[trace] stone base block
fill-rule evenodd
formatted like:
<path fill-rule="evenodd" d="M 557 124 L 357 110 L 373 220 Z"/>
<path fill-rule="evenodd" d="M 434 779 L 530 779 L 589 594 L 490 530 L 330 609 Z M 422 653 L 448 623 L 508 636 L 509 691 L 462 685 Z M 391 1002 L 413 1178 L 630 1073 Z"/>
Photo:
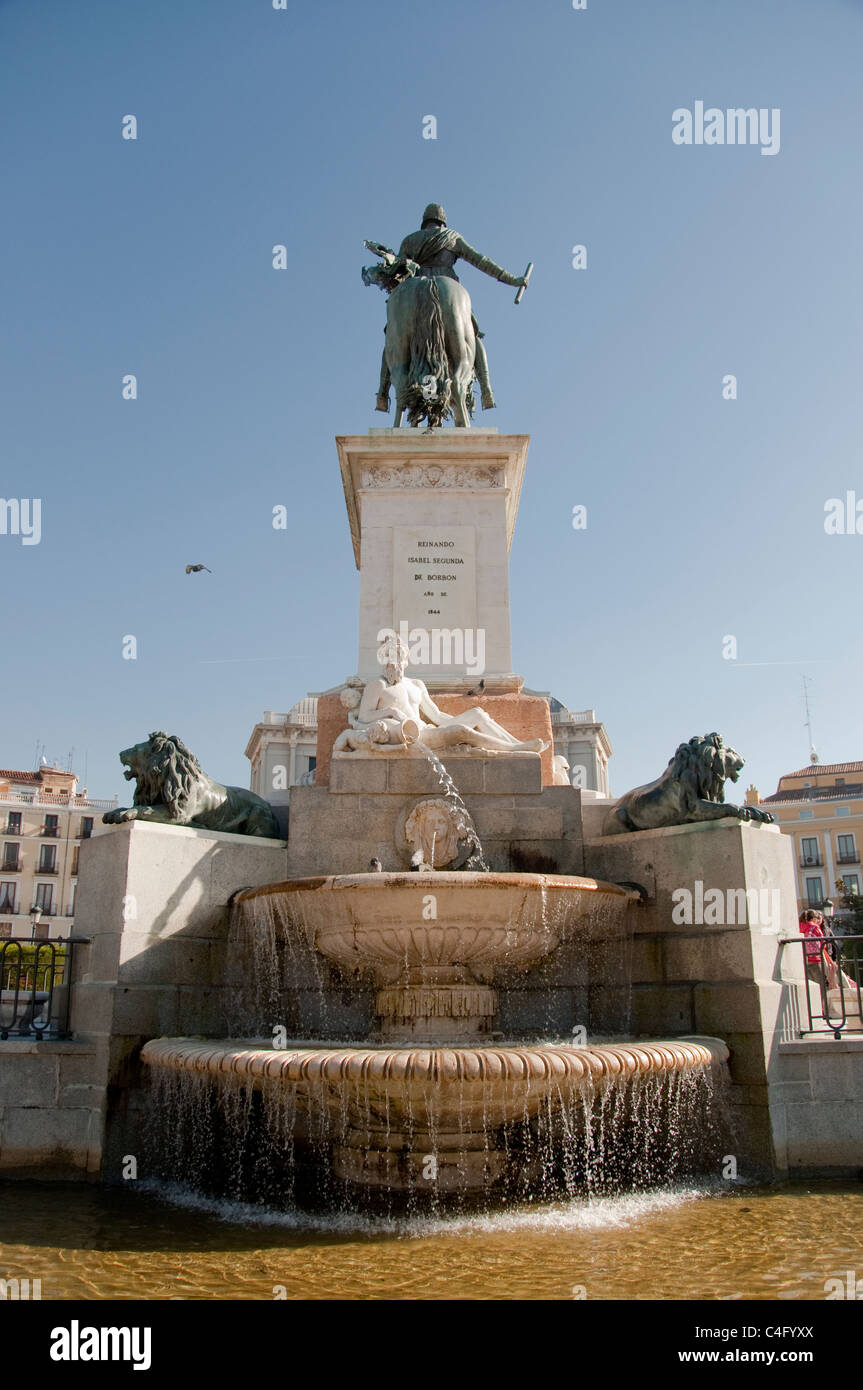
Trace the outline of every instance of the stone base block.
<path fill-rule="evenodd" d="M 336 1175 L 345 1182 L 365 1187 L 421 1194 L 482 1192 L 504 1179 L 507 1163 L 506 1154 L 487 1146 L 484 1135 L 403 1133 L 396 1131 L 367 1131 L 351 1130 L 345 1143 L 334 1146 L 333 1165 Z"/>
<path fill-rule="evenodd" d="M 444 1043 L 487 1039 L 492 1032 L 498 1008 L 497 990 L 486 986 L 470 984 L 438 984 L 434 985 L 407 985 L 384 988 L 376 993 L 375 1012 L 378 1022 L 377 1035 L 380 1042 Z"/>

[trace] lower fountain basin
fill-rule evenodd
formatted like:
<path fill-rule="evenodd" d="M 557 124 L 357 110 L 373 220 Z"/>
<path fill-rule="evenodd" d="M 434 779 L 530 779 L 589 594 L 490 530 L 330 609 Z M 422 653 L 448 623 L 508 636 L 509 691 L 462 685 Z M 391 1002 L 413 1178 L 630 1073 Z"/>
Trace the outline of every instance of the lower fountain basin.
<path fill-rule="evenodd" d="M 507 1125 L 566 1110 L 579 1095 L 589 1099 L 609 1086 L 632 1078 L 707 1071 L 728 1060 L 728 1048 L 719 1038 L 694 1038 L 577 1047 L 549 1044 L 518 1046 L 402 1049 L 348 1046 L 300 1046 L 280 1050 L 241 1042 L 162 1038 L 146 1044 L 140 1057 L 147 1067 L 204 1074 L 255 1090 L 284 1091 L 299 1108 L 330 1115 L 334 1169 L 341 1178 L 371 1186 L 408 1188 L 420 1182 L 422 1165 L 434 1154 L 439 1187 L 464 1190 L 484 1187 L 504 1174 L 507 1154 L 489 1143 L 489 1135 Z"/>

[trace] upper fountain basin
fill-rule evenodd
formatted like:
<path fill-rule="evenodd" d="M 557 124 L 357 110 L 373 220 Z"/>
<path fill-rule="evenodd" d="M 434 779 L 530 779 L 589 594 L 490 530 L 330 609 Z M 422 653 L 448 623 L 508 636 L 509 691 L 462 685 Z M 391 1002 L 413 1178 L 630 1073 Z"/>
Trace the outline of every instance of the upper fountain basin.
<path fill-rule="evenodd" d="M 585 877 L 526 873 L 431 872 L 370 873 L 299 879 L 245 891 L 237 897 L 244 902 L 267 895 L 289 917 L 302 924 L 311 945 L 346 972 L 371 970 L 378 984 L 390 984 L 407 977 L 444 980 L 449 971 L 467 968 L 478 980 L 488 980 L 496 966 L 530 967 L 556 948 L 567 934 L 602 917 L 619 918 L 635 895 L 627 889 Z"/>

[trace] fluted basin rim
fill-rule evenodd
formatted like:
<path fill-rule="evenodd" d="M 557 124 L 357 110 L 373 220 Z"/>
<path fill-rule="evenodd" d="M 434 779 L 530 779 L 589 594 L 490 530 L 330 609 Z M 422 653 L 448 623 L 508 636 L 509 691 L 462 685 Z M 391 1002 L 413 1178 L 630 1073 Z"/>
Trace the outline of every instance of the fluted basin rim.
<path fill-rule="evenodd" d="M 649 1040 L 578 1047 L 552 1044 L 448 1047 L 303 1046 L 285 1049 L 258 1047 L 231 1040 L 210 1041 L 187 1038 L 158 1038 L 144 1045 L 140 1060 L 150 1067 L 219 1075 L 240 1075 L 259 1085 L 263 1080 L 345 1082 L 448 1082 L 525 1081 L 550 1079 L 558 1081 L 695 1070 L 727 1062 L 730 1050 L 722 1039 L 698 1036 L 669 1040 Z"/>
<path fill-rule="evenodd" d="M 463 872 L 436 870 L 419 873 L 407 871 L 373 873 L 369 872 L 346 875 L 325 875 L 296 878 L 239 891 L 232 897 L 235 903 L 278 894 L 322 891 L 335 892 L 346 889 L 377 892 L 388 886 L 418 887 L 433 882 L 440 887 L 452 886 L 468 892 L 502 887 L 517 888 L 580 890 L 605 894 L 638 901 L 640 896 L 636 891 L 614 883 L 576 875 L 510 872 Z"/>

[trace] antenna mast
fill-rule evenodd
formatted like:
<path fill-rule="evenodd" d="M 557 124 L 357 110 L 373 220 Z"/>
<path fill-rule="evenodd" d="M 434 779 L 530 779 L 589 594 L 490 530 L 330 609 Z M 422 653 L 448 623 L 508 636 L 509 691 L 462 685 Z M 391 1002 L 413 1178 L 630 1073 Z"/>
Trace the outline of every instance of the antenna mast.
<path fill-rule="evenodd" d="M 803 685 L 805 716 L 804 727 L 807 729 L 809 738 L 809 757 L 810 763 L 815 764 L 819 763 L 820 759 L 814 744 L 811 723 L 811 715 L 808 697 L 808 682 L 812 679 L 803 675 L 802 679 Z"/>

